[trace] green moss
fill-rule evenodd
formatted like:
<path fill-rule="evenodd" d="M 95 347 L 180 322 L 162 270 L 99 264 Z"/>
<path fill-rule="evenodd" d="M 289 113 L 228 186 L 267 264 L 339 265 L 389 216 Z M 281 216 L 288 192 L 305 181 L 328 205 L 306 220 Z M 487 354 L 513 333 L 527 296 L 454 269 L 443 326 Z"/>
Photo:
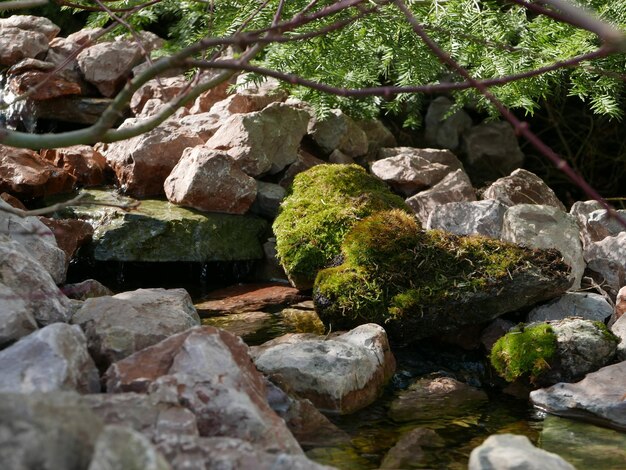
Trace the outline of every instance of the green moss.
<path fill-rule="evenodd" d="M 295 286 L 302 288 L 311 287 L 318 271 L 327 266 L 340 254 L 340 246 L 346 234 L 355 223 L 368 215 L 378 211 L 394 208 L 408 210 L 403 200 L 391 192 L 384 183 L 370 175 L 357 165 L 329 165 L 316 166 L 297 175 L 288 195 L 283 202 L 273 227 L 276 238 L 278 259 Z"/>
<path fill-rule="evenodd" d="M 620 341 L 620 338 L 617 336 L 610 330 L 607 327 L 602 321 L 593 321 L 594 326 L 599 330 L 606 340 L 613 342 L 617 345 Z"/>
<path fill-rule="evenodd" d="M 557 350 L 557 339 L 551 327 L 546 322 L 526 328 L 521 326 L 503 336 L 494 344 L 490 356 L 491 363 L 500 376 L 511 382 L 524 375 L 529 376 L 532 381 L 544 372 L 550 368 L 550 361 Z"/>

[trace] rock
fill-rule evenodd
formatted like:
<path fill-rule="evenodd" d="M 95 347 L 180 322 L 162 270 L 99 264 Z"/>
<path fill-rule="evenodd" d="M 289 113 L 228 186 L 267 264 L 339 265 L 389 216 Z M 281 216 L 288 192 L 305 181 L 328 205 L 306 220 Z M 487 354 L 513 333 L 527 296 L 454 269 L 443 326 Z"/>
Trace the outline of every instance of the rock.
<path fill-rule="evenodd" d="M 205 142 L 209 140 L 222 125 L 222 121 L 215 115 L 208 113 L 202 113 L 198 114 L 193 114 L 182 117 L 179 121 L 180 125 L 188 128 Z"/>
<path fill-rule="evenodd" d="M 42 71 L 34 70 L 10 77 L 9 86 L 11 90 L 15 95 L 19 95 L 30 92 L 29 98 L 36 101 L 49 99 L 69 95 L 78 95 L 82 92 L 80 84 L 75 81 L 69 80 L 61 76 Z M 44 83 L 45 81 L 45 86 L 38 86 Z"/>
<path fill-rule="evenodd" d="M 368 143 L 366 133 L 348 116 L 338 109 L 334 109 L 329 112 L 327 116 L 321 120 L 313 120 L 310 122 L 308 132 L 314 141 L 324 153 L 328 154 L 332 153 L 336 149 L 351 157 L 358 157 L 366 154 L 368 150 Z"/>
<path fill-rule="evenodd" d="M 72 323 L 80 326 L 85 332 L 88 339 L 90 351 L 99 367 L 105 369 L 112 363 L 154 344 L 170 336 L 181 332 L 200 324 L 200 320 L 188 294 L 184 289 L 169 289 L 140 289 L 115 295 L 87 299 L 72 319 Z"/>
<path fill-rule="evenodd" d="M 541 249 L 556 248 L 562 253 L 564 261 L 572 267 L 572 289 L 579 288 L 583 273 L 585 269 L 585 264 L 578 226 L 574 217 L 552 206 L 529 204 L 519 204 L 509 208 L 505 214 L 501 236 L 502 240 Z"/>
<path fill-rule="evenodd" d="M 0 397 L 0 458 L 5 469 L 39 469 L 62 470 L 79 470 L 88 468 L 96 440 L 103 427 L 103 422 L 86 407 L 77 403 L 75 394 L 67 392 L 25 394 L 3 393 Z"/>
<path fill-rule="evenodd" d="M 354 158 L 347 155 L 336 148 L 328 157 L 328 162 L 336 164 L 354 164 L 355 162 Z"/>
<path fill-rule="evenodd" d="M 274 237 L 270 237 L 263 245 L 264 257 L 260 264 L 258 264 L 254 274 L 254 279 L 260 282 L 274 282 L 289 283 L 288 278 L 277 257 L 276 244 L 276 240 Z"/>
<path fill-rule="evenodd" d="M 251 212 L 267 219 L 274 220 L 278 213 L 280 205 L 286 194 L 286 190 L 281 186 L 277 184 L 260 181 L 257 181 L 257 196 L 251 208 Z"/>
<path fill-rule="evenodd" d="M 48 48 L 48 40 L 45 35 L 37 31 L 31 31 L 9 26 L 0 25 L 0 65 L 5 66 L 11 66 L 26 58 L 33 58 L 45 54 Z"/>
<path fill-rule="evenodd" d="M 281 84 L 279 80 L 269 77 L 265 77 L 260 83 L 251 82 L 245 83 L 251 77 L 246 74 L 242 74 L 237 79 L 237 88 L 236 93 L 220 103 L 225 103 L 233 98 L 229 105 L 221 107 L 227 109 L 230 114 L 255 112 L 263 109 L 274 102 L 284 102 L 288 95 L 288 93 L 280 88 Z M 221 105 L 217 104 L 211 110 L 212 113 Z"/>
<path fill-rule="evenodd" d="M 585 319 L 604 322 L 612 313 L 612 307 L 607 301 L 605 297 L 599 294 L 578 292 L 569 292 L 547 304 L 536 307 L 528 314 L 527 322 L 538 322 L 564 319 L 568 317 L 581 317 Z"/>
<path fill-rule="evenodd" d="M 300 293 L 297 289 L 283 284 L 271 283 L 263 283 L 259 284 L 242 284 L 212 291 L 209 295 L 194 306 L 201 315 L 218 315 L 260 311 L 266 309 L 276 310 L 283 306 L 299 302 L 308 298 Z"/>
<path fill-rule="evenodd" d="M 82 186 L 97 186 L 105 183 L 105 173 L 107 169 L 107 162 L 102 154 L 90 146 L 84 145 L 77 145 L 68 147 L 56 149 L 47 149 L 39 151 L 42 157 L 56 166 L 63 169 L 75 178 L 78 184 Z"/>
<path fill-rule="evenodd" d="M 613 334 L 614 334 L 621 340 L 617 346 L 617 359 L 621 361 L 626 361 L 626 316 L 620 316 L 610 328 Z"/>
<path fill-rule="evenodd" d="M 600 202 L 593 200 L 589 200 L 587 201 L 578 201 L 574 203 L 570 209 L 570 214 L 574 216 L 579 224 L 581 240 L 585 249 L 593 241 L 590 232 L 591 230 L 587 222 L 589 216 L 593 211 L 604 209 Z"/>
<path fill-rule="evenodd" d="M 616 297 L 615 305 L 615 309 L 614 313 L 615 319 L 619 319 L 626 311 L 626 286 L 623 286 L 619 291 Z"/>
<path fill-rule="evenodd" d="M 513 328 L 516 324 L 511 321 L 500 318 L 496 318 L 484 329 L 480 337 L 481 342 L 486 351 L 491 351 L 497 340 L 503 336 Z"/>
<path fill-rule="evenodd" d="M 310 308 L 304 308 L 300 307 L 296 308 L 288 308 L 281 310 L 280 315 L 282 319 L 282 323 L 287 327 L 290 332 L 301 333 L 312 333 L 318 335 L 323 335 L 327 332 L 326 328 L 313 308 L 313 304 L 310 300 L 306 302 L 311 304 Z"/>
<path fill-rule="evenodd" d="M 422 224 L 426 225 L 429 215 L 435 207 L 451 202 L 476 201 L 476 196 L 475 191 L 468 177 L 462 169 L 459 169 L 450 173 L 439 182 L 429 189 L 418 193 L 406 200 L 406 204 L 413 210 Z"/>
<path fill-rule="evenodd" d="M 209 111 L 217 103 L 227 98 L 228 90 L 232 84 L 227 81 L 225 81 L 200 94 L 191 106 L 189 110 L 191 114 L 204 113 Z"/>
<path fill-rule="evenodd" d="M 0 352 L 0 375 L 4 378 L 0 383 L 0 392 L 32 393 L 71 390 L 83 393 L 96 393 L 100 391 L 99 377 L 92 358 L 88 355 L 86 338 L 80 329 L 63 323 L 56 323 L 45 327 L 33 333 Z"/>
<path fill-rule="evenodd" d="M 85 49 L 77 56 L 78 66 L 85 80 L 94 85 L 104 97 L 114 97 L 123 86 L 131 74 L 132 68 L 140 62 L 143 56 L 143 52 L 135 42 L 127 41 L 115 41 L 96 44 Z"/>
<path fill-rule="evenodd" d="M 50 41 L 48 50 L 45 58 L 46 64 L 52 64 L 54 68 L 62 67 L 57 73 L 59 76 L 76 83 L 87 93 L 89 85 L 83 80 L 78 68 L 78 64 L 76 57 L 81 46 L 77 43 L 66 38 L 58 37 Z"/>
<path fill-rule="evenodd" d="M 460 144 L 460 138 L 463 133 L 471 128 L 472 124 L 472 120 L 466 112 L 461 108 L 450 114 L 450 110 L 455 104 L 446 97 L 441 96 L 434 99 L 430 104 L 426 113 L 425 120 L 425 137 L 428 144 L 438 148 L 443 148 L 453 150 L 457 149 Z"/>
<path fill-rule="evenodd" d="M 512 470 L 516 469 L 539 470 L 576 470 L 573 466 L 557 455 L 534 447 L 527 436 L 508 434 L 491 435 L 478 447 L 471 451 L 468 470 Z"/>
<path fill-rule="evenodd" d="M 63 293 L 71 299 L 75 299 L 83 301 L 89 298 L 107 296 L 113 296 L 114 294 L 112 291 L 98 281 L 93 279 L 88 279 L 79 283 L 69 284 L 65 284 L 62 288 Z"/>
<path fill-rule="evenodd" d="M 184 75 L 177 75 L 173 77 L 160 77 L 156 79 L 149 80 L 136 91 L 133 95 L 130 102 L 130 109 L 135 116 L 148 116 L 143 114 L 143 110 L 147 102 L 152 99 L 157 100 L 162 104 L 166 103 L 190 86 L 190 83 Z"/>
<path fill-rule="evenodd" d="M 224 151 L 239 163 L 243 171 L 254 178 L 265 173 L 276 174 L 288 165 L 296 161 L 300 142 L 306 132 L 309 114 L 305 111 L 280 103 L 273 103 L 261 111 L 247 114 L 236 114 L 230 117 L 206 143 L 207 148 Z"/>
<path fill-rule="evenodd" d="M 0 308 L 0 348 L 5 347 L 36 330 L 37 326 L 33 313 L 27 307 L 25 300 L 23 299 L 9 287 L 0 282 L 0 297 L 2 300 L 2 305 Z"/>
<path fill-rule="evenodd" d="M 521 151 L 513 127 L 506 121 L 488 122 L 472 127 L 464 132 L 462 138 L 462 146 L 466 155 L 466 162 L 472 174 L 477 176 L 479 180 L 491 180 L 508 174 L 521 166 L 524 160 L 524 155 Z"/>
<path fill-rule="evenodd" d="M 390 350 L 385 332 L 381 326 L 370 324 L 361 326 L 349 332 L 330 339 L 312 335 L 292 334 L 279 337 L 251 350 L 257 368 L 290 391 L 294 392 L 300 397 L 309 399 L 320 410 L 331 413 L 348 414 L 368 406 L 381 394 L 383 388 L 395 371 L 395 360 Z"/>
<path fill-rule="evenodd" d="M 507 206 L 513 206 L 519 204 L 532 204 L 553 206 L 565 212 L 565 207 L 550 188 L 536 175 L 524 169 L 517 169 L 508 176 L 500 178 L 488 187 L 483 194 L 483 199 L 495 199 Z"/>
<path fill-rule="evenodd" d="M 20 209 L 25 211 L 28 210 L 20 200 L 8 193 L 4 192 L 0 194 L 0 199 L 7 203 L 11 206 L 15 208 Z"/>
<path fill-rule="evenodd" d="M 325 164 L 326 162 L 312 155 L 305 151 L 300 150 L 295 162 L 288 166 L 283 176 L 280 180 L 279 183 L 282 187 L 287 188 L 291 186 L 296 175 L 311 168 L 316 165 Z"/>
<path fill-rule="evenodd" d="M 99 261 L 130 261 L 161 262 L 172 261 L 199 262 L 245 260 L 259 259 L 263 257 L 261 241 L 265 239 L 267 224 L 264 220 L 254 216 L 243 216 L 213 213 L 203 214 L 156 200 L 143 200 L 139 213 L 130 213 L 119 210 L 96 208 L 74 208 L 75 215 L 87 220 L 94 225 L 94 233 L 90 256 Z M 106 202 L 118 203 L 131 202 L 129 198 L 121 198 L 105 191 L 91 190 L 85 191 L 87 200 L 91 199 Z"/>
<path fill-rule="evenodd" d="M 92 459 L 87 470 L 114 470 L 118 469 L 133 470 L 170 470 L 171 468 L 160 453 L 159 454 L 148 439 L 141 434 L 125 426 L 105 426 L 96 442 Z"/>
<path fill-rule="evenodd" d="M 399 396 L 391 403 L 388 414 L 395 422 L 405 422 L 418 419 L 425 420 L 435 417 L 439 419 L 460 417 L 471 413 L 485 404 L 488 400 L 487 394 L 481 390 L 449 377 L 440 377 L 433 379 L 425 378 L 416 380 L 407 390 L 400 392 Z"/>
<path fill-rule="evenodd" d="M 0 28 L 5 28 L 7 27 L 16 28 L 27 31 L 35 31 L 44 35 L 47 39 L 49 41 L 55 38 L 61 29 L 50 20 L 44 17 L 28 15 L 13 15 L 7 18 L 0 19 Z"/>
<path fill-rule="evenodd" d="M 588 269 L 599 274 L 603 281 L 603 285 L 615 294 L 626 283 L 625 276 L 626 266 L 626 232 L 622 232 L 615 236 L 609 236 L 598 242 L 593 242 L 589 245 L 585 247 L 584 256 Z"/>
<path fill-rule="evenodd" d="M 52 231 L 35 216 L 22 217 L 8 212 L 2 209 L 11 207 L 6 203 L 0 200 L 0 232 L 19 244 L 24 253 L 31 257 L 49 273 L 55 283 L 60 284 L 65 280 L 67 268 L 66 261 L 69 262 L 64 252 L 58 245 Z"/>
<path fill-rule="evenodd" d="M 72 191 L 76 179 L 65 171 L 54 166 L 39 157 L 36 152 L 26 149 L 21 149 L 0 145 L 0 191 L 7 192 L 20 197 L 28 198 L 45 196 Z"/>
<path fill-rule="evenodd" d="M 257 196 L 257 184 L 255 180 L 244 173 L 229 155 L 202 146 L 185 149 L 181 158 L 165 181 L 164 186 L 166 196 L 170 202 L 208 212 L 218 212 L 234 214 L 243 214 L 247 212 Z"/>
<path fill-rule="evenodd" d="M 586 221 L 590 237 L 592 242 L 600 241 L 609 236 L 616 236 L 620 233 L 626 231 L 626 227 L 621 223 L 626 221 L 626 210 L 617 210 L 617 216 L 621 218 L 621 220 L 611 217 L 606 209 L 602 209 L 591 212 L 588 216 Z"/>
<path fill-rule="evenodd" d="M 10 77 L 19 75 L 26 72 L 33 71 L 50 72 L 55 69 L 55 64 L 41 60 L 30 58 L 23 60 L 12 66 L 6 71 L 6 76 Z"/>
<path fill-rule="evenodd" d="M 435 163 L 450 167 L 452 170 L 463 169 L 463 166 L 455 154 L 448 150 L 444 149 L 423 148 L 403 147 L 386 147 L 380 149 L 378 153 L 378 159 L 384 159 L 404 155 L 415 157 L 419 157 L 424 159 L 431 163 Z"/>
<path fill-rule="evenodd" d="M 380 466 L 380 469 L 394 469 L 414 467 L 422 461 L 424 457 L 423 447 L 432 448 L 440 448 L 445 446 L 444 440 L 434 431 L 426 428 L 416 428 L 404 434 L 392 448 L 386 454 Z"/>
<path fill-rule="evenodd" d="M 102 114 L 110 105 L 112 100 L 104 98 L 97 98 L 70 95 L 43 101 L 34 102 L 34 113 L 38 119 L 47 119 L 65 122 L 90 125 L 98 121 Z M 119 124 L 124 119 L 124 115 L 122 115 L 116 124 Z"/>
<path fill-rule="evenodd" d="M 66 269 L 78 249 L 83 245 L 91 241 L 93 233 L 93 229 L 91 225 L 83 221 L 75 219 L 51 219 L 44 217 L 40 217 L 41 222 L 52 231 L 57 245 L 65 253 L 65 259 Z"/>
<path fill-rule="evenodd" d="M 67 36 L 67 40 L 74 42 L 79 45 L 83 46 L 87 46 L 92 44 L 96 41 L 102 36 L 104 32 L 104 28 L 84 28 L 80 30 Z"/>
<path fill-rule="evenodd" d="M 496 239 L 500 238 L 504 215 L 507 207 L 498 201 L 492 200 L 487 200 L 483 201 L 453 202 L 435 206 L 429 215 L 426 225 L 426 229 L 437 229 L 444 230 L 459 235 L 481 235 Z"/>
<path fill-rule="evenodd" d="M 626 402 L 623 398 L 626 387 L 626 361 L 604 367 L 598 371 L 588 374 L 582 381 L 575 383 L 558 383 L 548 388 L 533 391 L 529 396 L 534 406 L 546 412 L 560 416 L 591 422 L 622 431 L 626 431 Z"/>
<path fill-rule="evenodd" d="M 147 392 L 170 397 L 192 411 L 196 416 L 200 436 L 229 436 L 247 440 L 268 451 L 301 454 L 301 449 L 282 421 L 267 404 L 265 387 L 263 379 L 250 360 L 247 348 L 240 339 L 229 333 L 208 326 L 194 329 L 173 336 L 112 365 L 105 375 L 107 390 L 116 393 L 128 391 Z"/>
<path fill-rule="evenodd" d="M 188 127 L 184 127 L 173 121 L 169 120 L 152 130 L 127 140 L 110 144 L 103 154 L 115 172 L 120 185 L 125 193 L 134 197 L 145 197 L 163 194 L 163 184 L 178 162 L 186 148 L 201 145 L 205 142 Z M 122 126 L 127 127 L 139 124 L 141 120 L 127 119 Z"/>
<path fill-rule="evenodd" d="M 366 135 L 368 143 L 368 151 L 367 156 L 374 156 L 381 147 L 397 147 L 397 140 L 391 131 L 378 119 L 372 119 L 370 120 L 361 120 L 356 122 Z"/>

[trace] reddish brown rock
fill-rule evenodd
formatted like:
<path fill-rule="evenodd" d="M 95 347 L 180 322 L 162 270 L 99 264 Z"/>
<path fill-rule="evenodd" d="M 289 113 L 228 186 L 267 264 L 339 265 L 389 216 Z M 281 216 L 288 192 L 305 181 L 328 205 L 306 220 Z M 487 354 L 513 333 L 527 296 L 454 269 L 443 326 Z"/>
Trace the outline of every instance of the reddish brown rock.
<path fill-rule="evenodd" d="M 19 209 L 23 210 L 27 210 L 26 206 L 18 199 L 10 194 L 5 192 L 4 192 L 0 194 L 0 198 L 6 202 L 13 207 Z"/>
<path fill-rule="evenodd" d="M 76 179 L 62 169 L 57 168 L 39 157 L 36 152 L 25 149 L 21 149 L 0 145 L 0 192 L 4 191 L 26 197 L 37 197 L 72 191 Z"/>
<path fill-rule="evenodd" d="M 508 206 L 523 204 L 549 205 L 556 207 L 565 212 L 565 207 L 556 196 L 554 192 L 536 175 L 524 169 L 517 169 L 508 176 L 499 179 L 486 189 L 483 195 L 483 199 L 495 199 Z"/>
<path fill-rule="evenodd" d="M 136 115 L 142 115 L 143 110 L 147 102 L 152 99 L 158 100 L 162 103 L 166 103 L 190 86 L 190 82 L 182 75 L 155 79 L 148 81 L 133 94 L 130 104 L 131 111 Z"/>
<path fill-rule="evenodd" d="M 76 145 L 68 147 L 56 149 L 47 149 L 39 151 L 41 156 L 56 166 L 63 169 L 76 178 L 78 183 L 83 186 L 97 186 L 105 183 L 105 172 L 107 168 L 107 162 L 104 156 L 100 152 L 89 146 L 85 145 Z"/>
<path fill-rule="evenodd" d="M 228 90 L 231 85 L 228 81 L 226 81 L 215 86 L 199 95 L 191 106 L 190 109 L 190 114 L 195 114 L 207 112 L 218 102 L 225 99 L 228 95 Z"/>
<path fill-rule="evenodd" d="M 103 28 L 84 28 L 80 30 L 67 36 L 67 40 L 71 41 L 81 46 L 91 45 L 97 38 L 99 36 L 104 32 Z"/>
<path fill-rule="evenodd" d="M 66 265 L 68 265 L 79 247 L 91 240 L 93 233 L 93 227 L 88 223 L 84 221 L 76 219 L 54 219 L 43 217 L 39 218 L 53 233 L 58 247 L 64 251 L 66 255 Z"/>
<path fill-rule="evenodd" d="M 199 114 L 192 114 L 182 117 L 179 121 L 182 126 L 190 128 L 194 132 L 205 142 L 212 137 L 221 126 L 222 122 L 218 117 L 210 113 L 201 113 Z"/>
<path fill-rule="evenodd" d="M 29 71 L 22 74 L 12 77 L 9 83 L 12 92 L 18 95 L 28 92 L 33 89 L 32 93 L 28 97 L 33 100 L 45 100 L 61 96 L 81 94 L 81 88 L 78 83 L 67 80 L 56 74 L 52 74 L 41 71 Z"/>
<path fill-rule="evenodd" d="M 242 214 L 246 213 L 256 198 L 257 190 L 256 181 L 239 169 L 237 163 L 227 154 L 209 149 L 203 146 L 197 146 L 185 150 L 180 160 L 164 182 L 164 188 L 166 196 L 170 202 L 208 212 L 218 212 L 234 214 Z"/>

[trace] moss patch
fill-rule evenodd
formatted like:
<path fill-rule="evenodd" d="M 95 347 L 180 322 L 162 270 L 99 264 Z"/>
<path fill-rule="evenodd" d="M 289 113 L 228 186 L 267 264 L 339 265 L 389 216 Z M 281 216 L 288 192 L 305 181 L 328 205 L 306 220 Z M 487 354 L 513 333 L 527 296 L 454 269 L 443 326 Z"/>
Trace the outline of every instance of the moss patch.
<path fill-rule="evenodd" d="M 557 339 L 551 327 L 546 322 L 525 328 L 521 326 L 505 335 L 494 344 L 490 356 L 491 363 L 500 376 L 511 382 L 524 375 L 528 375 L 532 382 L 544 372 L 550 369 L 550 361 L 553 357 L 557 349 Z"/>
<path fill-rule="evenodd" d="M 318 271 L 327 266 L 340 254 L 340 246 L 346 234 L 355 223 L 365 217 L 378 211 L 395 208 L 408 209 L 401 197 L 393 194 L 383 182 L 368 174 L 359 165 L 333 165 L 329 164 L 316 166 L 296 176 L 288 195 L 283 201 L 280 212 L 274 223 L 273 227 L 276 238 L 278 258 L 286 272 L 296 287 L 303 288 L 311 288 Z"/>

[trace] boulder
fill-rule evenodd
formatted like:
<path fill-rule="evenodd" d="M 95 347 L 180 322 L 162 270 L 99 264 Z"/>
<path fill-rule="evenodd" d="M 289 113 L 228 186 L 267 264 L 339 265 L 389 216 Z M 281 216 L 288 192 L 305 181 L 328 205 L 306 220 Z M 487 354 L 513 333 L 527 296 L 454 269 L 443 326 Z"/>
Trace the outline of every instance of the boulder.
<path fill-rule="evenodd" d="M 229 89 L 231 85 L 228 80 L 221 83 L 203 92 L 198 96 L 188 110 L 191 114 L 204 113 L 210 111 L 215 104 L 227 98 Z M 201 82 L 207 79 L 201 79 Z"/>
<path fill-rule="evenodd" d="M 155 288 L 125 292 L 111 296 L 105 296 L 87 299 L 72 318 L 72 323 L 78 325 L 84 330 L 88 340 L 90 351 L 99 367 L 105 369 L 112 363 L 154 344 L 170 336 L 200 324 L 200 320 L 188 294 L 184 289 L 167 289 Z"/>
<path fill-rule="evenodd" d="M 461 135 L 466 131 L 470 129 L 472 125 L 472 120 L 468 114 L 461 108 L 457 108 L 453 113 L 450 113 L 454 103 L 443 95 L 434 99 L 428 107 L 425 118 L 425 138 L 428 144 L 434 147 L 454 150 L 459 147 Z"/>
<path fill-rule="evenodd" d="M 39 151 L 42 157 L 57 167 L 61 168 L 74 177 L 80 186 L 97 186 L 105 183 L 105 173 L 107 169 L 107 162 L 105 158 L 101 153 L 90 146 L 84 145 L 77 145 L 56 149 L 47 149 Z"/>
<path fill-rule="evenodd" d="M 425 457 L 423 448 L 440 448 L 445 447 L 444 440 L 434 431 L 430 429 L 419 427 L 406 432 L 387 453 L 384 457 L 380 465 L 379 469 L 391 469 L 410 468 L 418 466 Z"/>
<path fill-rule="evenodd" d="M 588 269 L 598 274 L 604 284 L 612 293 L 616 294 L 619 289 L 626 284 L 625 274 L 626 268 L 626 232 L 622 232 L 615 236 L 608 236 L 597 242 L 593 242 L 585 247 L 584 252 L 584 258 L 587 263 Z"/>
<path fill-rule="evenodd" d="M 354 164 L 355 162 L 354 158 L 347 155 L 336 148 L 328 157 L 328 162 L 336 164 Z"/>
<path fill-rule="evenodd" d="M 444 230 L 459 235 L 480 235 L 496 239 L 500 238 L 504 215 L 506 211 L 507 207 L 498 201 L 492 200 L 479 201 L 453 202 L 435 206 L 430 213 L 426 225 L 426 229 L 437 229 Z"/>
<path fill-rule="evenodd" d="M 134 197 L 145 197 L 163 194 L 163 184 L 166 179 L 178 162 L 186 148 L 201 145 L 205 142 L 189 127 L 182 126 L 175 121 L 169 120 L 159 126 L 145 133 L 127 140 L 110 144 L 103 153 L 109 164 L 114 170 L 122 190 L 127 194 Z M 127 119 L 122 126 L 127 127 L 139 124 L 142 120 L 132 119 Z"/>
<path fill-rule="evenodd" d="M 617 336 L 621 340 L 617 346 L 617 359 L 621 361 L 626 361 L 626 316 L 620 316 L 610 328 L 613 334 Z"/>
<path fill-rule="evenodd" d="M 505 214 L 501 236 L 502 240 L 541 249 L 554 248 L 560 251 L 564 260 L 572 269 L 572 289 L 579 288 L 585 267 L 582 245 L 579 236 L 579 229 L 574 217 L 553 206 L 530 204 L 519 204 L 509 208 Z"/>
<path fill-rule="evenodd" d="M 0 392 L 30 393 L 38 392 L 75 391 L 83 393 L 96 393 L 100 392 L 99 376 L 93 361 L 87 350 L 87 341 L 80 328 L 62 323 L 56 323 L 45 327 L 21 339 L 16 343 L 0 352 L 0 375 L 4 378 L 0 383 Z"/>
<path fill-rule="evenodd" d="M 476 201 L 476 193 L 467 175 L 461 168 L 450 173 L 439 182 L 429 189 L 418 193 L 413 196 L 406 199 L 406 203 L 413 211 L 423 225 L 426 225 L 429 215 L 435 207 L 451 202 Z"/>
<path fill-rule="evenodd" d="M 282 187 L 287 188 L 291 186 L 296 175 L 309 169 L 316 165 L 325 164 L 326 162 L 301 149 L 299 150 L 297 158 L 295 162 L 288 166 L 279 182 Z"/>
<path fill-rule="evenodd" d="M 588 216 L 586 221 L 590 237 L 592 242 L 600 241 L 609 236 L 616 236 L 620 233 L 626 231 L 626 210 L 617 210 L 615 215 L 621 219 L 618 219 L 610 215 L 606 209 L 601 209 L 591 212 Z"/>
<path fill-rule="evenodd" d="M 44 17 L 28 15 L 13 15 L 7 18 L 0 19 L 0 28 L 18 28 L 27 31 L 35 31 L 44 35 L 48 41 L 53 40 L 61 30 L 61 28 L 48 19 Z"/>
<path fill-rule="evenodd" d="M 553 206 L 562 211 L 566 210 L 564 206 L 554 193 L 538 176 L 524 169 L 517 169 L 508 176 L 500 178 L 489 186 L 484 192 L 482 198 L 485 199 L 495 199 L 507 206 L 513 206 L 519 204 L 532 204 Z"/>
<path fill-rule="evenodd" d="M 536 470 L 576 470 L 573 466 L 556 454 L 539 449 L 533 446 L 528 437 L 514 434 L 501 434 L 490 436 L 478 447 L 471 451 L 468 470 L 515 470 L 519 469 Z"/>
<path fill-rule="evenodd" d="M 210 113 L 201 113 L 197 114 L 193 114 L 182 117 L 178 122 L 184 127 L 188 128 L 205 142 L 209 140 L 221 126 L 223 121 L 215 115 Z"/>
<path fill-rule="evenodd" d="M 265 182 L 261 181 L 257 181 L 257 191 L 256 198 L 250 210 L 253 213 L 270 220 L 274 220 L 278 214 L 280 205 L 286 194 L 286 190 L 278 184 Z"/>
<path fill-rule="evenodd" d="M 369 120 L 361 120 L 357 121 L 357 125 L 361 128 L 367 137 L 368 145 L 368 152 L 365 158 L 369 160 L 371 155 L 373 159 L 378 152 L 379 149 L 383 147 L 396 147 L 398 144 L 396 139 L 392 132 L 378 119 L 373 119 Z"/>
<path fill-rule="evenodd" d="M 45 100 L 70 95 L 79 95 L 82 91 L 80 84 L 76 81 L 67 79 L 62 76 L 39 70 L 32 70 L 19 74 L 13 75 L 9 81 L 9 86 L 11 90 L 15 95 L 19 95 L 30 92 L 29 99 L 36 101 Z"/>
<path fill-rule="evenodd" d="M 112 365 L 105 375 L 107 391 L 115 393 L 132 391 L 169 396 L 193 412 L 196 417 L 200 436 L 223 436 L 244 439 L 268 451 L 301 454 L 301 449 L 280 418 L 273 412 L 267 403 L 265 385 L 262 377 L 250 360 L 247 346 L 236 336 L 209 326 L 192 329 L 171 337 L 155 345 L 138 352 Z"/>
<path fill-rule="evenodd" d="M 76 56 L 81 46 L 77 43 L 67 38 L 58 37 L 50 41 L 48 50 L 45 59 L 46 63 L 52 64 L 55 68 L 62 67 L 56 74 L 68 80 L 79 84 L 86 93 L 89 85 L 84 82 L 78 69 L 78 64 Z"/>
<path fill-rule="evenodd" d="M 536 307 L 530 311 L 527 317 L 527 322 L 538 322 L 564 319 L 568 317 L 581 317 L 588 320 L 604 322 L 613 313 L 613 309 L 605 297 L 599 294 L 580 292 L 568 292 L 562 296 L 546 304 Z"/>
<path fill-rule="evenodd" d="M 98 38 L 102 36 L 104 32 L 104 28 L 84 28 L 76 32 L 68 35 L 66 39 L 75 43 L 81 46 L 87 46 L 92 44 L 99 39 Z"/>
<path fill-rule="evenodd" d="M 530 399 L 534 406 L 546 412 L 560 416 L 587 421 L 622 431 L 626 431 L 626 402 L 623 398 L 626 387 L 626 361 L 604 367 L 597 371 L 589 374 L 582 380 L 576 383 L 558 383 L 548 388 L 533 391 L 530 395 Z"/>
<path fill-rule="evenodd" d="M 165 193 L 169 201 L 176 204 L 208 212 L 218 212 L 234 214 L 243 214 L 247 212 L 257 196 L 257 184 L 255 180 L 240 170 L 238 164 L 227 154 L 209 149 L 203 145 L 185 149 L 181 158 L 165 181 L 164 185 Z"/>
<path fill-rule="evenodd" d="M 384 387 L 395 371 L 395 360 L 390 350 L 385 331 L 379 325 L 369 324 L 360 326 L 348 332 L 332 338 L 303 334 L 290 334 L 277 338 L 251 350 L 256 367 L 272 379 L 300 397 L 309 399 L 320 410 L 330 413 L 349 414 L 369 405 L 381 394 Z"/>
<path fill-rule="evenodd" d="M 177 75 L 173 77 L 161 77 L 154 79 L 148 81 L 137 90 L 133 95 L 130 102 L 130 109 L 134 115 L 143 117 L 148 115 L 143 114 L 143 110 L 146 104 L 150 100 L 157 100 L 162 104 L 166 103 L 186 89 L 191 85 L 190 81 L 183 75 Z"/>
<path fill-rule="evenodd" d="M 91 241 L 93 233 L 93 228 L 89 223 L 75 219 L 52 219 L 44 217 L 39 217 L 41 222 L 52 231 L 57 245 L 65 253 L 65 261 L 66 269 L 77 251 L 81 246 Z"/>
<path fill-rule="evenodd" d="M 9 287 L 0 282 L 0 297 L 2 300 L 2 305 L 0 308 L 0 349 L 29 334 L 37 329 L 37 325 L 32 311 L 28 309 L 26 301 Z"/>
<path fill-rule="evenodd" d="M 615 319 L 619 319 L 626 311 L 626 286 L 620 287 L 620 289 L 616 297 L 614 315 Z"/>
<path fill-rule="evenodd" d="M 517 325 L 511 321 L 500 318 L 496 318 L 487 325 L 482 332 L 480 337 L 480 341 L 487 352 L 491 351 L 495 343 L 499 339 Z"/>
<path fill-rule="evenodd" d="M 336 150 L 338 150 L 350 157 L 358 157 L 366 154 L 368 150 L 368 141 L 365 133 L 352 118 L 345 114 L 340 109 L 333 109 L 321 120 L 315 119 L 310 122 L 308 126 L 308 132 L 313 140 L 325 154 L 329 154 Z"/>
<path fill-rule="evenodd" d="M 600 202 L 593 200 L 589 200 L 587 201 L 576 201 L 572 206 L 569 213 L 575 217 L 579 225 L 581 239 L 584 248 L 585 248 L 594 241 L 599 241 L 592 239 L 591 230 L 587 222 L 589 216 L 592 212 L 604 209 Z"/>
<path fill-rule="evenodd" d="M 274 103 L 260 111 L 246 114 L 236 114 L 227 119 L 212 137 L 206 142 L 206 146 L 212 149 L 224 151 L 239 163 L 243 171 L 254 178 L 265 173 L 276 174 L 288 165 L 296 161 L 300 142 L 305 134 L 310 117 L 307 112 L 282 103 Z"/>
<path fill-rule="evenodd" d="M 89 298 L 115 295 L 112 291 L 98 281 L 93 279 L 88 279 L 79 283 L 65 284 L 62 288 L 63 293 L 69 298 L 83 301 Z"/>
<path fill-rule="evenodd" d="M 48 40 L 46 36 L 40 32 L 33 30 L 27 30 L 0 24 L 0 65 L 5 66 L 11 66 L 26 58 L 32 58 L 44 55 L 48 48 Z M 6 19 L 1 20 L 6 22 Z"/>

